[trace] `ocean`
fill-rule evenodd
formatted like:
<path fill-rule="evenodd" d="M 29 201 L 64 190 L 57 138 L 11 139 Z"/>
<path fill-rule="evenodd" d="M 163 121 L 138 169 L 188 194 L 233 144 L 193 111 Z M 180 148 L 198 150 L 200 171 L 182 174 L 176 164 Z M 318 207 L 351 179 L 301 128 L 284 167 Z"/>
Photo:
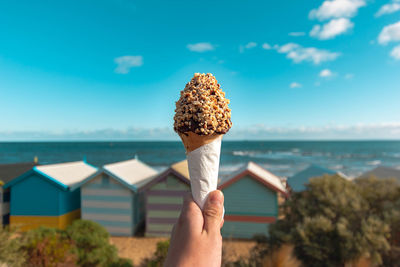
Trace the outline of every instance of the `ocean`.
<path fill-rule="evenodd" d="M 289 177 L 311 164 L 315 164 L 341 172 L 350 177 L 355 177 L 379 165 L 391 166 L 400 169 L 400 141 L 223 141 L 222 145 L 220 170 L 221 176 L 227 175 L 244 165 L 247 161 L 252 161 L 281 177 Z M 0 143 L 0 163 L 9 163 L 33 161 L 34 157 L 37 156 L 40 164 L 47 164 L 81 160 L 85 158 L 90 163 L 96 166 L 100 166 L 109 163 L 130 159 L 136 156 L 142 161 L 160 171 L 166 168 L 173 163 L 185 159 L 185 152 L 181 142 L 15 142 Z"/>

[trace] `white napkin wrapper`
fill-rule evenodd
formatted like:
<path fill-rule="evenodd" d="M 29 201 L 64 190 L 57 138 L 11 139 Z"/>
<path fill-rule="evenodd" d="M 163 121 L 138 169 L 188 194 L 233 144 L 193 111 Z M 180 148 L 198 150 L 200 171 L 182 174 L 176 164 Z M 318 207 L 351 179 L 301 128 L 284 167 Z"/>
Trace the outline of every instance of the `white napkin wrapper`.
<path fill-rule="evenodd" d="M 208 144 L 206 144 L 188 153 L 187 156 L 188 166 L 190 178 L 192 195 L 194 200 L 202 210 L 209 194 L 211 192 L 217 189 L 218 181 L 218 176 L 220 159 L 221 143 L 222 137 L 221 137 Z"/>

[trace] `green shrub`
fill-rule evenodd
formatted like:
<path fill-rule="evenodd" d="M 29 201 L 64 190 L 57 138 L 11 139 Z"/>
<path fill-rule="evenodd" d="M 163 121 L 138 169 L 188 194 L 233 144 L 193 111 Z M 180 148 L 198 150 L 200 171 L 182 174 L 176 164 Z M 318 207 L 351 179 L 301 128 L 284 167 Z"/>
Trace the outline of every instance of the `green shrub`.
<path fill-rule="evenodd" d="M 65 230 L 58 230 L 54 228 L 43 227 L 25 232 L 19 233 L 11 232 L 4 228 L 0 227 L 0 266 L 4 264 L 15 267 L 24 266 L 41 266 L 45 267 L 60 266 L 72 266 L 127 267 L 133 267 L 132 262 L 128 259 L 119 258 L 116 247 L 109 243 L 109 234 L 104 228 L 95 222 L 82 220 L 77 220 Z"/>
<path fill-rule="evenodd" d="M 360 193 L 369 204 L 369 212 L 376 216 L 390 226 L 390 234 L 387 238 L 391 247 L 389 251 L 382 251 L 381 254 L 383 258 L 383 266 L 400 266 L 400 187 L 398 181 L 391 179 L 378 179 L 375 177 L 369 177 L 367 178 L 356 179 L 355 182 L 359 189 Z"/>
<path fill-rule="evenodd" d="M 75 246 L 78 259 L 77 260 L 77 264 L 84 267 L 99 266 L 109 266 L 112 264 L 124 263 L 118 257 L 117 248 L 109 243 L 109 234 L 102 226 L 94 222 L 86 220 L 75 220 L 66 230 L 67 235 L 71 239 Z"/>
<path fill-rule="evenodd" d="M 108 267 L 132 267 L 133 265 L 131 260 L 130 259 L 120 258 L 108 265 Z"/>
<path fill-rule="evenodd" d="M 304 192 L 293 193 L 284 206 L 285 217 L 270 227 L 270 245 L 280 245 L 285 243 L 294 245 L 294 252 L 298 259 L 302 261 L 305 266 L 342 266 L 346 263 L 365 257 L 371 260 L 373 264 L 382 264 L 382 254 L 390 250 L 390 244 L 387 239 L 390 234 L 390 228 L 388 223 L 371 211 L 370 203 L 363 197 L 358 186 L 354 183 L 337 176 L 324 176 L 324 177 L 311 179 Z"/>
<path fill-rule="evenodd" d="M 157 248 L 155 253 L 153 257 L 149 259 L 145 259 L 142 263 L 141 266 L 146 267 L 159 267 L 163 266 L 164 262 L 166 259 L 170 243 L 170 241 L 168 240 L 166 241 L 161 241 L 157 243 Z"/>
<path fill-rule="evenodd" d="M 62 231 L 51 228 L 40 227 L 39 229 L 31 230 L 22 235 L 22 248 L 27 254 L 27 263 L 31 266 L 41 266 L 48 267 L 57 266 L 62 263 L 74 264 L 76 260 L 76 257 L 73 252 L 74 245 Z"/>
<path fill-rule="evenodd" d="M 20 266 L 24 266 L 25 264 L 26 253 L 22 249 L 21 241 L 18 236 L 16 236 L 15 232 L 11 231 L 7 228 L 0 226 L 0 265 L 5 264 L 11 266 L 19 267 Z"/>

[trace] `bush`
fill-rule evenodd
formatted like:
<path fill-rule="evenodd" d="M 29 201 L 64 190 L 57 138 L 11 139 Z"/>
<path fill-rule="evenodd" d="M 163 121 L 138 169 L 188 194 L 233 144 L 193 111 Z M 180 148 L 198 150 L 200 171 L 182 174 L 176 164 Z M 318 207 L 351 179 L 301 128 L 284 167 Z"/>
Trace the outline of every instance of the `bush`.
<path fill-rule="evenodd" d="M 89 266 L 112 267 L 132 267 L 132 262 L 128 259 L 119 258 L 116 247 L 109 243 L 109 234 L 103 227 L 98 224 L 91 221 L 77 220 L 65 230 L 43 227 L 18 234 L 11 232 L 4 228 L 0 227 L 0 267 L 3 263 L 12 266 L 41 266 L 45 267 L 60 266 Z"/>
<path fill-rule="evenodd" d="M 67 235 L 73 242 L 76 247 L 77 258 L 77 265 L 86 267 L 97 266 L 109 266 L 112 264 L 122 263 L 118 256 L 116 247 L 110 244 L 109 243 L 109 234 L 102 226 L 94 222 L 86 220 L 75 220 L 66 230 Z"/>
<path fill-rule="evenodd" d="M 270 241 L 273 246 L 279 246 L 286 243 L 294 245 L 295 256 L 306 266 L 343 266 L 347 262 L 355 261 L 363 257 L 370 259 L 373 264 L 382 264 L 382 254 L 390 250 L 390 244 L 386 238 L 390 232 L 390 227 L 386 222 L 370 211 L 370 204 L 362 195 L 357 185 L 338 176 L 323 176 L 325 177 L 312 179 L 304 192 L 293 193 L 288 201 L 284 204 L 285 217 L 270 227 Z"/>
<path fill-rule="evenodd" d="M 390 228 L 390 234 L 387 239 L 391 247 L 389 251 L 382 251 L 381 254 L 383 258 L 383 262 L 384 266 L 400 266 L 400 187 L 397 181 L 393 179 L 378 179 L 375 177 L 356 179 L 355 182 L 362 196 L 369 203 L 369 212 L 385 222 Z"/>
<path fill-rule="evenodd" d="M 73 252 L 74 247 L 73 243 L 69 240 L 63 232 L 52 228 L 41 227 L 26 233 L 22 236 L 22 248 L 27 254 L 27 264 L 33 266 L 42 266 L 46 267 L 57 266 L 62 263 L 67 263 L 72 265 L 76 262 L 76 257 Z"/>
<path fill-rule="evenodd" d="M 22 249 L 21 240 L 16 236 L 15 232 L 11 231 L 7 228 L 0 226 L 0 267 L 3 264 L 11 266 L 19 267 L 20 266 L 24 266 L 25 264 L 26 253 Z"/>
<path fill-rule="evenodd" d="M 149 259 L 145 259 L 142 263 L 141 266 L 146 267 L 159 267 L 163 266 L 164 262 L 166 259 L 170 243 L 170 241 L 168 240 L 166 241 L 161 241 L 157 243 L 157 248 L 155 253 L 153 257 Z"/>
<path fill-rule="evenodd" d="M 133 265 L 131 260 L 130 259 L 120 258 L 108 265 L 108 267 L 132 267 Z"/>

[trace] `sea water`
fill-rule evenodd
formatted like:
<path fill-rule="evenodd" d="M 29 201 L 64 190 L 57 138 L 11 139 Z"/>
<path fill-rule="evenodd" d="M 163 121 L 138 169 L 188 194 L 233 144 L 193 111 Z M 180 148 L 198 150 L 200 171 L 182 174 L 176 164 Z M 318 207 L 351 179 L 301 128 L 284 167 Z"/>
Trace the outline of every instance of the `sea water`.
<path fill-rule="evenodd" d="M 288 177 L 312 164 L 339 171 L 350 177 L 356 177 L 364 172 L 372 169 L 379 165 L 383 165 L 400 168 L 400 141 L 223 141 L 222 145 L 220 170 L 221 176 L 228 175 L 251 160 L 279 176 Z M 0 144 L 0 163 L 10 163 L 32 161 L 37 156 L 40 164 L 47 164 L 81 160 L 86 159 L 88 163 L 99 166 L 109 163 L 130 159 L 136 156 L 142 161 L 156 169 L 162 171 L 170 165 L 185 158 L 185 152 L 181 142 L 20 142 L 16 143 L 6 142 Z"/>

